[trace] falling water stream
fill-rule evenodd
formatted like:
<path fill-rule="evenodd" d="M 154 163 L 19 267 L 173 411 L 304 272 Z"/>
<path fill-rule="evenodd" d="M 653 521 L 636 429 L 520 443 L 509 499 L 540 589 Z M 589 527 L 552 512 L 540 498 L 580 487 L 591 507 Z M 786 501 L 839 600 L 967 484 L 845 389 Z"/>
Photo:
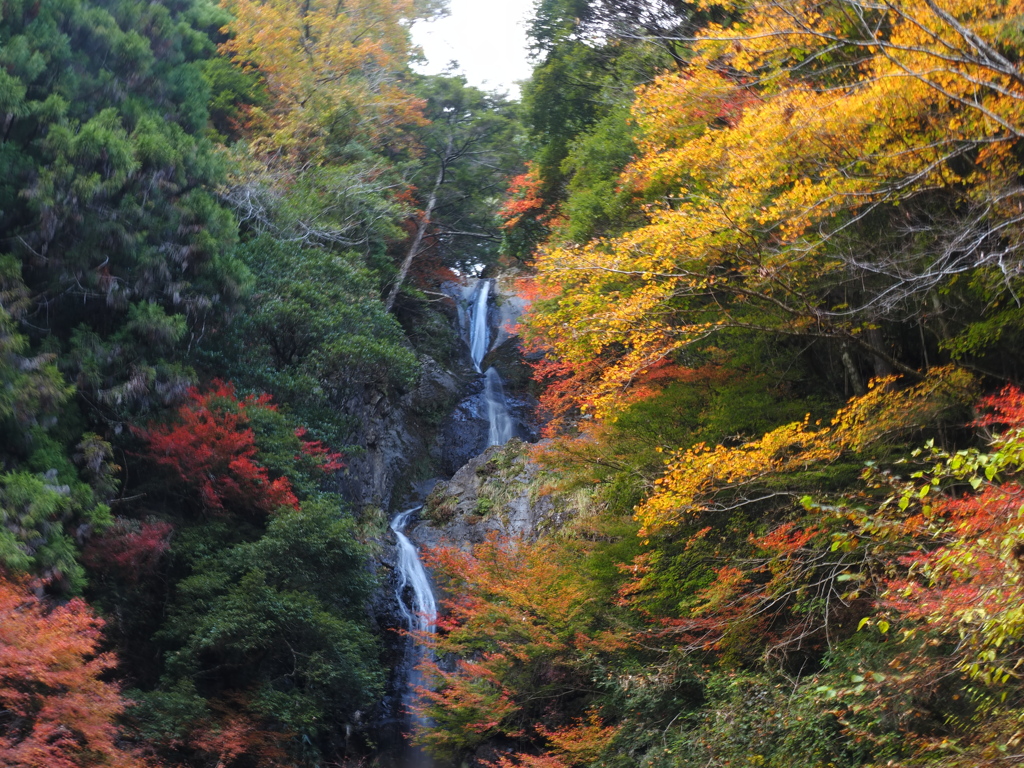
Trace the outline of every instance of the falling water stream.
<path fill-rule="evenodd" d="M 436 601 L 427 571 L 423 565 L 415 546 L 404 532 L 410 520 L 423 507 L 417 506 L 398 513 L 389 524 L 397 543 L 397 555 L 396 570 L 397 579 L 395 596 L 405 628 L 411 632 L 434 632 L 437 615 Z M 426 720 L 413 709 L 417 690 L 424 682 L 422 674 L 418 668 L 430 652 L 413 638 L 406 642 L 403 663 L 405 679 L 401 694 L 402 711 L 408 715 L 407 727 L 416 728 L 427 724 Z M 431 763 L 428 755 L 420 749 L 411 745 L 406 745 L 402 754 L 400 764 L 403 768 L 427 768 Z"/>
<path fill-rule="evenodd" d="M 495 368 L 491 367 L 484 372 L 484 400 L 489 423 L 488 446 L 502 445 L 513 436 L 513 421 L 509 412 L 501 376 Z M 477 371 L 482 373 L 481 364 L 489 349 L 488 300 L 490 289 L 490 280 L 483 280 L 480 285 L 470 320 L 470 349 L 473 362 Z"/>
<path fill-rule="evenodd" d="M 489 425 L 488 438 L 488 446 L 504 445 L 513 435 L 513 421 L 508 409 L 504 393 L 503 382 L 499 373 L 495 368 L 489 367 L 485 374 L 484 396 Z"/>
<path fill-rule="evenodd" d="M 437 614 L 436 602 L 428 574 L 420 559 L 416 548 L 404 532 L 411 519 L 423 507 L 417 506 L 398 513 L 393 519 L 390 526 L 395 535 L 398 549 L 396 598 L 405 627 L 412 632 L 434 632 Z M 514 423 L 507 406 L 502 378 L 493 366 L 482 372 L 481 364 L 489 349 L 488 306 L 491 284 L 490 280 L 480 280 L 468 317 L 470 353 L 475 370 L 483 373 L 484 382 L 483 395 L 489 425 L 487 446 L 502 445 L 514 435 Z M 403 709 L 412 714 L 410 726 L 424 725 L 424 721 L 410 708 L 416 697 L 416 689 L 424 683 L 417 667 L 429 651 L 417 643 L 411 641 L 407 647 L 405 665 L 407 677 L 402 696 Z M 406 768 L 429 765 L 429 759 L 422 751 L 413 749 L 408 752 L 403 761 Z"/>
<path fill-rule="evenodd" d="M 490 281 L 481 281 L 470 319 L 470 349 L 472 361 L 477 372 L 482 372 L 480 365 L 488 350 L 489 332 L 487 320 L 488 301 L 490 288 Z"/>
<path fill-rule="evenodd" d="M 414 507 L 396 515 L 390 526 L 396 537 L 398 550 L 396 597 L 404 623 L 410 631 L 434 632 L 437 613 L 436 602 L 428 575 L 419 557 L 416 547 L 405 534 L 404 530 L 411 516 L 419 511 L 422 507 Z M 416 667 L 426 651 L 416 643 L 410 643 L 410 650 L 414 657 L 409 666 L 409 683 L 403 698 L 403 704 L 408 709 L 417 686 L 421 684 L 420 675 Z"/>

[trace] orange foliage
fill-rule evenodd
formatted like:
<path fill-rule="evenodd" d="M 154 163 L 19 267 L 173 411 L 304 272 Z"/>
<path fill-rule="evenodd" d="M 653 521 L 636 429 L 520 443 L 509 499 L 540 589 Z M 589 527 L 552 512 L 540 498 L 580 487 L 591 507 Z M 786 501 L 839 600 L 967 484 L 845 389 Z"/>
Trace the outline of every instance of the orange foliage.
<path fill-rule="evenodd" d="M 700 546 L 713 558 L 722 556 L 708 536 L 723 520 L 745 506 L 768 526 L 763 534 L 748 536 L 746 554 L 730 548 L 728 564 L 717 567 L 709 583 L 675 600 L 675 610 L 661 621 L 662 631 L 683 647 L 732 653 L 785 653 L 788 649 L 821 650 L 843 626 L 846 632 L 867 607 L 860 605 L 863 559 L 878 557 L 857 549 L 856 518 L 841 505 L 815 507 L 808 497 L 798 504 L 799 497 L 815 490 L 803 478 L 788 486 L 785 477 L 819 471 L 846 454 L 894 437 L 904 438 L 923 422 L 936 423 L 940 417 L 972 401 L 976 387 L 973 378 L 953 368 L 933 370 L 922 382 L 898 390 L 895 379 L 878 380 L 864 397 L 852 399 L 826 427 L 805 421 L 785 425 L 741 446 L 699 446 L 672 454 L 651 495 L 636 509 L 642 537 L 685 535 L 685 550 Z M 658 604 L 661 552 L 657 549 L 644 553 L 631 565 L 632 579 L 621 591 L 622 601 L 643 611 L 652 596 Z M 880 538 L 878 524 L 863 533 L 869 537 L 890 539 L 914 533 L 904 527 Z M 950 601 L 954 611 L 964 607 L 960 602 Z M 927 524 L 919 514 L 917 527 Z M 836 585 L 849 581 L 847 589 Z"/>
<path fill-rule="evenodd" d="M 540 724 L 537 729 L 548 743 L 548 751 L 541 754 L 521 753 L 510 756 L 501 756 L 497 761 L 484 763 L 491 768 L 569 768 L 573 766 L 586 766 L 595 764 L 610 745 L 622 726 L 604 726 L 597 711 L 589 710 L 587 718 L 576 719 L 570 724 L 560 728 L 550 729 Z"/>
<path fill-rule="evenodd" d="M 115 664 L 112 654 L 97 654 L 103 624 L 79 598 L 52 608 L 29 592 L 25 585 L 0 573 L 0 713 L 0 762 L 9 768 L 92 768 L 99 765 L 115 768 L 136 768 L 144 763 L 118 746 L 114 721 L 126 706 L 116 686 L 102 679 Z"/>
<path fill-rule="evenodd" d="M 436 248 L 427 248 L 420 251 L 410 266 L 409 279 L 418 287 L 425 290 L 436 291 L 436 287 L 446 282 L 458 283 L 460 279 L 453 269 L 444 263 Z M 410 235 L 415 234 L 411 230 Z"/>
<path fill-rule="evenodd" d="M 558 434 L 587 410 L 589 403 L 581 394 L 586 391 L 587 385 L 599 377 L 604 367 L 603 361 L 596 358 L 585 364 L 574 363 L 552 356 L 542 355 L 531 361 L 533 379 L 543 386 L 543 391 L 539 399 L 538 413 L 545 425 L 542 431 L 543 437 L 552 437 Z M 528 344 L 528 352 L 536 349 Z"/>
<path fill-rule="evenodd" d="M 214 757 L 218 766 L 230 766 L 239 758 L 247 758 L 257 768 L 274 768 L 281 765 L 288 755 L 282 745 L 290 738 L 290 734 L 270 731 L 259 719 L 245 712 L 246 702 L 237 697 L 228 701 L 214 701 L 209 704 L 216 713 L 216 721 L 204 725 L 191 733 L 189 740 L 190 746 L 201 752 Z"/>
<path fill-rule="evenodd" d="M 304 427 L 297 427 L 294 434 L 300 439 L 300 449 L 303 455 L 313 460 L 314 464 L 321 470 L 326 473 L 339 471 L 345 467 L 341 453 L 332 451 L 319 440 L 311 439 L 306 437 L 308 430 Z"/>
<path fill-rule="evenodd" d="M 619 731 L 621 726 L 604 726 L 597 710 L 592 708 L 585 719 L 581 717 L 568 725 L 561 728 L 552 729 L 542 726 L 538 729 L 547 740 L 551 750 L 560 756 L 570 765 L 590 765 L 595 763 L 609 746 Z"/>
<path fill-rule="evenodd" d="M 1014 387 L 1006 387 L 997 395 L 993 395 L 983 398 L 979 404 L 979 408 L 988 411 L 975 421 L 975 426 L 985 426 L 989 427 L 998 425 L 1016 429 L 1024 428 L 1024 391 Z"/>
<path fill-rule="evenodd" d="M 453 668 L 428 661 L 423 666 L 430 684 L 420 690 L 420 712 L 432 722 L 417 738 L 437 753 L 452 754 L 499 734 L 509 737 L 526 738 L 526 726 L 540 718 L 537 700 L 545 702 L 546 723 L 558 723 L 558 701 L 572 699 L 579 692 L 590 658 L 627 648 L 627 641 L 605 626 L 593 609 L 590 591 L 552 543 L 500 542 L 491 540 L 468 553 L 452 549 L 434 550 L 430 556 L 432 567 L 445 583 L 447 593 L 455 596 L 445 602 L 446 613 L 438 619 L 438 633 L 419 638 L 440 654 L 456 654 L 461 656 Z M 575 730 L 540 732 L 554 743 L 562 739 L 562 752 L 569 754 L 574 739 L 581 745 L 594 742 L 597 736 L 581 724 Z M 536 687 L 544 688 L 545 694 L 538 698 Z"/>
<path fill-rule="evenodd" d="M 544 200 L 538 195 L 542 181 L 536 168 L 531 164 L 526 172 L 513 178 L 509 183 L 506 200 L 496 215 L 502 220 L 501 229 L 513 229 L 528 214 L 542 210 L 544 206 Z"/>
<path fill-rule="evenodd" d="M 805 420 L 780 427 L 755 440 L 738 447 L 697 445 L 693 448 L 671 455 L 665 474 L 656 480 L 654 493 L 637 508 L 637 518 L 641 523 L 640 535 L 647 538 L 667 526 L 677 525 L 686 520 L 699 520 L 706 513 L 735 504 L 735 494 L 763 479 L 806 469 L 815 464 L 831 462 L 838 458 L 845 446 L 830 430 L 819 429 Z M 765 496 L 754 491 L 752 497 Z"/>

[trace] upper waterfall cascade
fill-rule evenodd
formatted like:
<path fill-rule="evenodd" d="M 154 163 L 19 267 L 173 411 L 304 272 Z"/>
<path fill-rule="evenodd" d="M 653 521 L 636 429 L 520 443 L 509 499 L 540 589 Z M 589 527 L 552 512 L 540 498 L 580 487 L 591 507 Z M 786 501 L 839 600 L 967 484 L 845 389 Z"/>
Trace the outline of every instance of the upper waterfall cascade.
<path fill-rule="evenodd" d="M 498 371 L 493 366 L 482 372 L 481 364 L 489 349 L 488 305 L 491 289 L 491 280 L 481 280 L 469 319 L 470 352 L 475 369 L 484 374 L 484 389 L 483 394 L 489 425 L 487 446 L 502 445 L 512 438 L 514 431 L 514 424 L 508 408 L 504 392 L 504 384 Z"/>
<path fill-rule="evenodd" d="M 489 337 L 488 320 L 488 303 L 490 288 L 490 280 L 481 281 L 470 319 L 470 351 L 474 366 L 478 372 L 482 372 L 480 365 L 488 350 Z"/>

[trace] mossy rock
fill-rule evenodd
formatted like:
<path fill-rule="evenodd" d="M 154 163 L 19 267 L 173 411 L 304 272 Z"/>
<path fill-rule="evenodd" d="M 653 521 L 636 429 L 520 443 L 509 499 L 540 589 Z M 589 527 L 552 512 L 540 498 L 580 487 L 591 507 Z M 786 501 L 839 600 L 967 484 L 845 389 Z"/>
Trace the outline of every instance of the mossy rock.
<path fill-rule="evenodd" d="M 433 525 L 445 525 L 454 519 L 457 511 L 458 497 L 448 493 L 447 483 L 438 483 L 425 500 L 421 516 Z"/>

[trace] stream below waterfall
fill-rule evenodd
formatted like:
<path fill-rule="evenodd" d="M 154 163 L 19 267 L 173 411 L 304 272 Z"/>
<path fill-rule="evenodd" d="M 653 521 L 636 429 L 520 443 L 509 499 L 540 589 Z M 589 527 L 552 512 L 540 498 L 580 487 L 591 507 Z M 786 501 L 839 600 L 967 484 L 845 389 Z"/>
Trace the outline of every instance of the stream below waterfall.
<path fill-rule="evenodd" d="M 401 667 L 395 672 L 399 677 L 397 691 L 401 706 L 400 716 L 403 733 L 407 736 L 417 727 L 426 724 L 414 711 L 416 689 L 424 683 L 418 667 L 430 651 L 415 641 L 416 633 L 434 632 L 437 615 L 436 599 L 428 572 L 423 565 L 416 547 L 405 532 L 423 506 L 418 504 L 395 515 L 390 524 L 396 539 L 397 552 L 395 584 L 395 597 L 403 626 L 408 632 Z M 483 407 L 487 420 L 487 446 L 503 445 L 516 434 L 516 422 L 508 407 L 502 377 L 493 366 L 482 371 L 482 364 L 490 349 L 490 330 L 489 315 L 492 281 L 483 279 L 465 287 L 459 314 L 464 332 L 468 332 L 468 345 L 473 366 L 483 379 Z M 406 745 L 397 761 L 402 768 L 417 768 L 431 764 L 429 758 L 422 750 Z"/>

